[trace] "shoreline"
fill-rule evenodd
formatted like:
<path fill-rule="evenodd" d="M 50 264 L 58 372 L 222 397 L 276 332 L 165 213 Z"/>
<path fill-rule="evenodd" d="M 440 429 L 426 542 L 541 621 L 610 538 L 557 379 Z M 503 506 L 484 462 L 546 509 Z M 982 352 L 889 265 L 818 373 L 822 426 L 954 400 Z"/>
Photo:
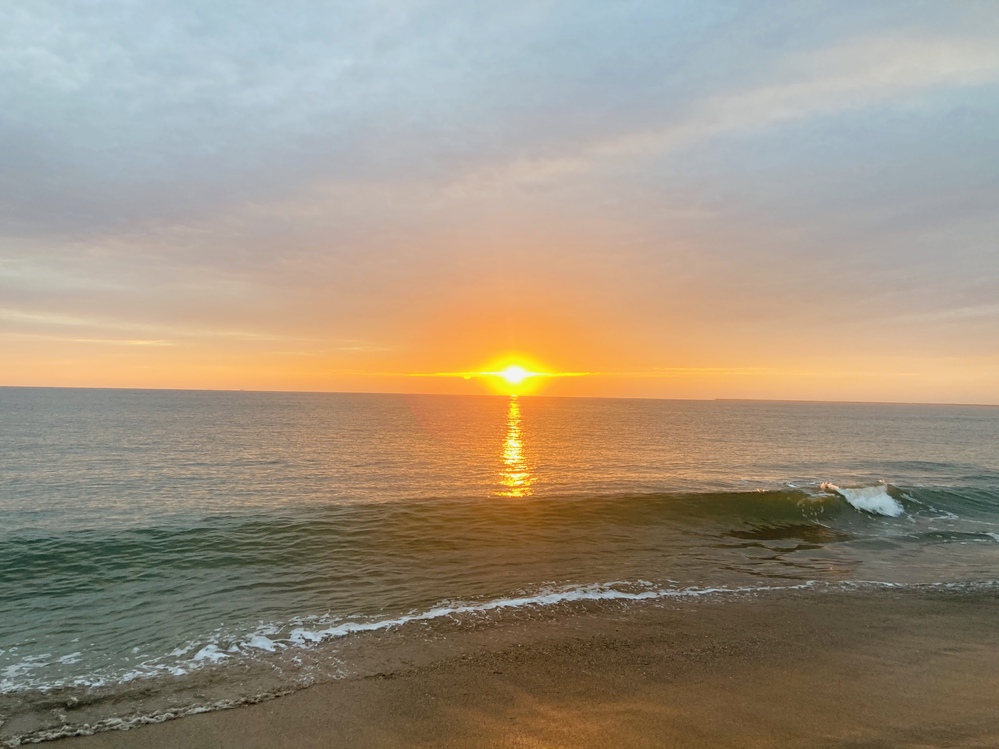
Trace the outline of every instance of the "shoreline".
<path fill-rule="evenodd" d="M 134 728 L 55 740 L 54 746 L 70 749 L 129 749 L 133 747 L 323 747 L 636 746 L 858 747 L 999 746 L 999 592 L 991 588 L 974 592 L 941 590 L 795 591 L 736 599 L 579 606 L 563 616 L 521 619 L 433 633 L 427 639 L 385 637 L 383 642 L 358 641 L 343 648 L 353 674 L 264 702 Z"/>

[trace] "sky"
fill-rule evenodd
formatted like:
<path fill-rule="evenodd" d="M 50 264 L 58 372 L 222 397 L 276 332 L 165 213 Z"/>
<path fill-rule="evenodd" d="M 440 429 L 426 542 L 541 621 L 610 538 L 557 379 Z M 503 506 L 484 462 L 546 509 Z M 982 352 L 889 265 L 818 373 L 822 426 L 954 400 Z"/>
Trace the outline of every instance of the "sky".
<path fill-rule="evenodd" d="M 0 385 L 396 392 L 489 392 L 483 379 L 432 375 L 487 371 L 508 362 L 581 376 L 538 379 L 537 391 L 552 395 L 677 398 L 752 398 L 999 403 L 999 5 L 992 0 L 875 2 L 544 2 L 270 2 L 7 0 L 0 6 Z"/>

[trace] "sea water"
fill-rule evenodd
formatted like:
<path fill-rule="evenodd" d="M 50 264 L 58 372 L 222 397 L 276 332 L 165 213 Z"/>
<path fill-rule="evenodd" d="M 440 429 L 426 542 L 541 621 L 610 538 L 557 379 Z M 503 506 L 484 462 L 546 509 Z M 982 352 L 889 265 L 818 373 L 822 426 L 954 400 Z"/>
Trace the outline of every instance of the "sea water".
<path fill-rule="evenodd" d="M 345 674 L 338 647 L 370 633 L 405 630 L 407 638 L 428 636 L 417 624 L 513 612 L 550 611 L 579 600 L 658 600 L 818 586 L 992 586 L 999 577 L 999 407 L 437 396 L 0 388 L 0 721 L 0 740 L 15 745 L 20 740 L 110 728 L 256 699 Z"/>

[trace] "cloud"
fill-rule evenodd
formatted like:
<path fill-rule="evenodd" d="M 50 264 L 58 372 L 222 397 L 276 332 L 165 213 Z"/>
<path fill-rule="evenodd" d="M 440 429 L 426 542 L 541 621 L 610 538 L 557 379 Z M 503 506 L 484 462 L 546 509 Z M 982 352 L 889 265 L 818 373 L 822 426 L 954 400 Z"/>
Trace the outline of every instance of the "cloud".
<path fill-rule="evenodd" d="M 242 3 L 238 14 L 225 5 L 172 1 L 41 4 L 30 1 L 6 3 L 0 12 L 0 217 L 7 234 L 102 236 L 152 224 L 202 220 L 239 203 L 281 200 L 314 184 L 419 182 L 434 188 L 476 174 L 475 180 L 549 181 L 573 174 L 594 158 L 610 160 L 660 151 L 726 132 L 858 105 L 924 85 L 967 85 L 994 75 L 995 46 L 963 29 L 949 37 L 916 29 L 871 36 L 867 26 L 897 25 L 898 6 L 884 4 L 878 17 L 859 5 L 822 29 L 823 3 L 792 13 L 763 4 L 743 7 L 638 2 L 592 5 L 554 2 L 475 7 L 446 3 Z"/>
<path fill-rule="evenodd" d="M 895 35 L 850 39 L 831 48 L 785 58 L 775 80 L 745 89 L 707 95 L 684 106 L 664 125 L 643 128 L 596 142 L 576 144 L 578 149 L 549 158 L 529 159 L 520 158 L 503 166 L 491 165 L 463 180 L 468 185 L 557 180 L 620 159 L 662 154 L 725 135 L 771 127 L 796 120 L 835 115 L 911 96 L 915 92 L 945 87 L 968 87 L 999 83 L 999 47 L 991 43 L 952 38 Z"/>
<path fill-rule="evenodd" d="M 481 363 L 437 356 L 456 340 L 486 348 L 488 339 L 564 342 L 574 369 L 608 371 L 608 361 L 588 362 L 591 339 L 611 340 L 630 373 L 700 362 L 738 371 L 759 364 L 752 356 L 799 347 L 815 334 L 860 348 L 947 350 L 959 336 L 919 339 L 919 314 L 944 321 L 952 310 L 986 307 L 999 289 L 994 245 L 999 103 L 999 23 L 987 5 L 907 2 L 593 3 L 306 2 L 211 4 L 182 0 L 90 3 L 17 0 L 0 5 L 0 308 L 0 328 L 18 336 L 190 343 L 292 350 L 302 355 L 428 351 L 422 360 L 371 363 L 370 371 L 461 370 Z M 964 347 L 985 346 L 989 316 L 954 313 Z"/>

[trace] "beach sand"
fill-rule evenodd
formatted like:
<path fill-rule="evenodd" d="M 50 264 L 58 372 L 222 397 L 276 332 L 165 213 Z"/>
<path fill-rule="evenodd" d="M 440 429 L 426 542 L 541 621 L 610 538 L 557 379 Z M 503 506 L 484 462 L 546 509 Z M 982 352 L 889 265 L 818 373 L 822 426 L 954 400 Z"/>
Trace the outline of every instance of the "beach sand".
<path fill-rule="evenodd" d="M 807 591 L 691 603 L 583 606 L 564 614 L 484 626 L 389 646 L 385 652 L 347 654 L 365 665 L 353 676 L 256 704 L 132 729 L 56 741 L 64 749 L 143 748 L 489 747 L 999 747 L 999 591 L 923 591 Z"/>

